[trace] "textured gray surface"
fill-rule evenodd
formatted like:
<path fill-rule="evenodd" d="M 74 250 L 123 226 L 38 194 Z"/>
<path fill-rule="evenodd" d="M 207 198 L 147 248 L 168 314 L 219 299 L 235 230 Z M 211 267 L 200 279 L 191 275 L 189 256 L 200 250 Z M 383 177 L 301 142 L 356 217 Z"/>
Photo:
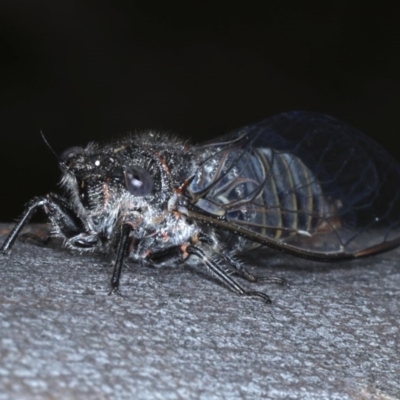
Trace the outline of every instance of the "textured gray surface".
<path fill-rule="evenodd" d="M 131 265 L 124 272 L 122 282 L 123 297 L 107 296 L 110 270 L 108 257 L 77 255 L 61 249 L 43 248 L 18 241 L 11 256 L 0 258 L 0 399 L 258 399 L 400 399 L 400 281 L 399 250 L 364 260 L 333 265 L 319 264 L 282 256 L 275 257 L 259 256 L 247 263 L 271 265 L 267 270 L 289 279 L 291 288 L 268 285 L 253 286 L 266 291 L 273 300 L 273 305 L 266 305 L 259 301 L 240 298 L 193 270 L 178 268 L 158 270 Z M 3 224 L 0 229 L 4 233 L 7 227 Z"/>

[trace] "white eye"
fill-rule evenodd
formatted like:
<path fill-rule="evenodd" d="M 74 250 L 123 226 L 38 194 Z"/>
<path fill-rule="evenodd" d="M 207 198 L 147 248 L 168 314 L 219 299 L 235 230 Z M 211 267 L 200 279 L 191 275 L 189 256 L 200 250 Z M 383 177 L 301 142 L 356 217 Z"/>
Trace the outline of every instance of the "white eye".
<path fill-rule="evenodd" d="M 151 193 L 153 186 L 153 181 L 151 176 L 149 172 L 142 168 L 138 166 L 131 166 L 126 169 L 124 174 L 125 176 L 125 184 L 126 188 L 132 195 L 137 196 L 145 196 Z"/>

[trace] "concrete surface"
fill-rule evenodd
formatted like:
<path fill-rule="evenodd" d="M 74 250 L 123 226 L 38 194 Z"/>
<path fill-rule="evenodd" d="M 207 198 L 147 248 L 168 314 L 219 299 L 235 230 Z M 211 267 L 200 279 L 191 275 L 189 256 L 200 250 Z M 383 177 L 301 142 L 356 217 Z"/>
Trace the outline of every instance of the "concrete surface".
<path fill-rule="evenodd" d="M 257 300 L 239 298 L 199 272 L 180 268 L 158 270 L 132 265 L 126 269 L 122 279 L 122 297 L 107 295 L 111 271 L 108 257 L 73 254 L 60 248 L 40 247 L 18 241 L 11 256 L 0 258 L 0 399 L 285 399 L 400 399 L 400 281 L 399 250 L 367 259 L 333 265 L 318 264 L 291 257 L 260 255 L 246 262 L 250 265 L 269 265 L 261 271 L 270 271 L 289 280 L 290 288 L 259 284 L 251 287 L 267 291 L 274 303 L 268 306 Z M 9 226 L 0 225 L 1 243 Z"/>

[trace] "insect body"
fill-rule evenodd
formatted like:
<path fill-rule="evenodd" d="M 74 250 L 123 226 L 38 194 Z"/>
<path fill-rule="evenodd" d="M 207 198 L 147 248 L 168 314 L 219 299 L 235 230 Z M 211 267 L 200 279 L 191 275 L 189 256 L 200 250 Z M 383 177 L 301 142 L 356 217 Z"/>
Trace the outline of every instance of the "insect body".
<path fill-rule="evenodd" d="M 327 116 L 303 112 L 291 112 L 278 115 L 238 130 L 211 142 L 198 146 L 190 146 L 171 136 L 150 132 L 133 136 L 102 146 L 91 144 L 85 148 L 75 147 L 64 152 L 59 158 L 65 197 L 54 194 L 35 198 L 28 204 L 22 217 L 1 247 L 3 253 L 8 252 L 25 224 L 36 209 L 43 208 L 57 233 L 65 238 L 65 246 L 78 251 L 100 251 L 114 254 L 114 269 L 111 281 L 112 291 L 117 291 L 124 258 L 153 266 L 200 261 L 236 294 L 257 297 L 269 303 L 269 297 L 261 292 L 245 290 L 232 276 L 232 272 L 251 281 L 258 280 L 234 257 L 239 253 L 263 245 L 301 257 L 323 261 L 351 259 L 386 251 L 400 245 L 400 167 L 387 152 L 361 133 L 345 124 Z M 269 281 L 283 283 L 282 279 L 271 277 Z"/>

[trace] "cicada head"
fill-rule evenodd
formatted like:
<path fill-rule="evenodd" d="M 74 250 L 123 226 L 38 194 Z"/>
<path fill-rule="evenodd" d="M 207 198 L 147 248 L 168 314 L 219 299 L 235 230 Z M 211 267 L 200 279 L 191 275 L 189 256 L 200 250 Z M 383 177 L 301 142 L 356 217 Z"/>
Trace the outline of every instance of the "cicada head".
<path fill-rule="evenodd" d="M 63 173 L 62 184 L 68 193 L 77 212 L 87 223 L 89 228 L 95 231 L 104 230 L 105 226 L 114 225 L 121 213 L 125 214 L 131 211 L 138 211 L 153 203 L 156 197 L 154 180 L 158 178 L 157 168 L 154 168 L 153 163 L 134 149 L 126 146 L 107 146 L 101 147 L 90 144 L 87 148 L 73 147 L 63 152 L 60 157 L 60 167 Z"/>

